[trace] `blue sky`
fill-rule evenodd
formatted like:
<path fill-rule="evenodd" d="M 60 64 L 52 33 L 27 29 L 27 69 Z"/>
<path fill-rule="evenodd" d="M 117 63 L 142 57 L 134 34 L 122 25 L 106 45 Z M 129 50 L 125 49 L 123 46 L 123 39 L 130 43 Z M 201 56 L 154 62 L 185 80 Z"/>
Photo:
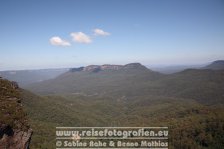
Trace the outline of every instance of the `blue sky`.
<path fill-rule="evenodd" d="M 184 1 L 180 0 L 22 0 L 18 1 L 14 0 L 0 0 L 0 70 L 19 69 L 37 69 L 41 68 L 74 67 L 91 64 L 124 64 L 132 62 L 141 62 L 142 64 L 154 66 L 157 65 L 173 65 L 200 64 L 219 59 L 224 59 L 224 0 L 188 0 Z"/>

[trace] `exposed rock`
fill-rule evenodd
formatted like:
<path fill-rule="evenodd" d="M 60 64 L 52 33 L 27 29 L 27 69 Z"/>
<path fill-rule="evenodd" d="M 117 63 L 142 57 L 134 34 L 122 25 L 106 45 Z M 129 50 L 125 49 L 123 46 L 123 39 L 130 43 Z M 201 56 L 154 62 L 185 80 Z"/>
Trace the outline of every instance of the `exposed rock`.
<path fill-rule="evenodd" d="M 104 64 L 106 65 L 102 65 L 101 68 L 103 70 L 118 70 L 123 68 L 123 66 L 121 65 L 112 65 Z"/>
<path fill-rule="evenodd" d="M 98 65 L 90 65 L 85 67 L 84 67 L 83 71 L 95 71 L 100 70 L 100 66 Z"/>
<path fill-rule="evenodd" d="M 8 125 L 7 125 L 0 126 L 0 149 L 29 149 L 29 146 L 32 134 L 32 129 L 28 129 L 27 131 L 23 131 L 18 129 L 12 129 L 12 127 Z"/>

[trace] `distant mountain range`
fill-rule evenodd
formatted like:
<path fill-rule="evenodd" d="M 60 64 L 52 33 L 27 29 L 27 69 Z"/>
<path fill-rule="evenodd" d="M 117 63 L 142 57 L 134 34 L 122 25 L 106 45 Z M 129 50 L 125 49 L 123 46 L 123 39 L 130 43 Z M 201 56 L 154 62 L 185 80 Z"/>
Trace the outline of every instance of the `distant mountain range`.
<path fill-rule="evenodd" d="M 36 93 L 52 94 L 53 93 L 71 93 L 78 94 L 76 93 L 94 94 L 98 94 L 98 91 L 104 92 L 106 94 L 114 92 L 118 93 L 119 92 L 125 92 L 125 90 L 129 93 L 131 88 L 135 90 L 135 89 L 139 90 L 143 83 L 144 85 L 146 82 L 155 80 L 164 75 L 150 70 L 144 66 L 138 63 L 133 63 L 122 66 L 114 65 L 105 65 L 99 66 L 93 65 L 81 68 L 75 68 L 71 69 L 67 72 L 62 74 L 54 79 L 44 81 L 41 83 L 35 83 L 24 87 L 31 90 L 35 90 Z"/>
<path fill-rule="evenodd" d="M 31 70 L 18 70 L 4 71 L 0 71 L 0 76 L 7 79 L 12 81 L 16 81 L 21 87 L 32 83 L 39 82 L 50 79 L 54 78 L 63 73 L 69 70 L 66 68 L 62 68 L 64 69 L 49 69 Z"/>
<path fill-rule="evenodd" d="M 157 71 L 161 73 L 168 74 L 176 73 L 182 71 L 186 69 L 206 69 L 219 70 L 223 70 L 224 68 L 224 60 L 219 60 L 212 62 L 208 64 L 188 65 L 178 65 L 162 66 L 152 67 L 148 66 L 146 67 L 153 69 L 151 70 Z"/>
<path fill-rule="evenodd" d="M 177 97 L 184 98 L 193 99 L 205 104 L 211 104 L 220 102 L 224 102 L 223 98 L 224 80 L 224 70 L 198 69 L 187 69 L 183 71 L 176 73 L 167 75 L 157 72 L 151 70 L 147 68 L 139 63 L 133 63 L 125 65 L 104 65 L 100 66 L 96 65 L 92 65 L 85 67 L 77 68 L 73 68 L 66 72 L 53 79 L 31 84 L 24 87 L 27 89 L 38 94 L 79 94 L 89 96 L 97 95 L 104 96 L 110 96 L 127 99 L 131 99 L 135 97 L 150 95 L 160 96 Z"/>
<path fill-rule="evenodd" d="M 215 61 L 208 65 L 204 67 L 203 68 L 203 69 L 207 69 L 218 70 L 223 70 L 224 68 L 224 60 L 218 60 L 216 61 Z"/>
<path fill-rule="evenodd" d="M 121 65 L 112 65 L 108 64 L 102 65 L 90 65 L 85 67 L 73 68 L 67 68 L 49 69 L 29 70 L 18 70 L 4 71 L 0 71 L 0 76 L 7 79 L 12 81 L 16 81 L 21 87 L 26 86 L 30 84 L 47 80 L 55 78 L 60 75 L 68 71 L 72 72 L 83 71 L 91 71 L 95 72 L 105 70 L 116 70 L 138 67 L 146 68 L 146 67 L 138 63 L 131 63 L 133 64 Z M 164 74 L 169 74 L 176 73 L 182 71 L 186 69 L 194 68 L 195 69 L 205 69 L 220 70 L 224 69 L 224 60 L 217 60 L 208 65 L 193 65 L 189 66 L 185 65 L 181 66 L 176 66 L 158 67 L 154 67 L 150 69 Z"/>

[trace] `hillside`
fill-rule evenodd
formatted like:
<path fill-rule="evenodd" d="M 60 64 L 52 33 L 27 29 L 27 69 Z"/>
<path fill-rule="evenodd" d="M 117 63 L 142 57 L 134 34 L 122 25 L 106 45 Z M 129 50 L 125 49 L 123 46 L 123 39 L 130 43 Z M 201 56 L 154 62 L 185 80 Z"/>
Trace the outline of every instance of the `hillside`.
<path fill-rule="evenodd" d="M 202 105 L 193 100 L 187 100 L 179 98 L 173 98 L 158 96 L 147 96 L 128 101 L 126 100 L 114 100 L 110 97 L 97 97 L 99 96 L 90 97 L 79 95 L 59 95 L 43 96 L 41 97 L 33 94 L 27 91 L 23 90 L 23 103 L 31 121 L 31 125 L 34 130 L 34 134 L 31 143 L 31 148 L 35 149 L 38 148 L 55 148 L 55 126 L 66 126 L 79 127 L 90 126 L 94 127 L 101 126 L 145 126 L 169 126 L 169 135 L 170 149 L 189 148 L 205 149 L 214 148 L 221 149 L 224 144 L 223 140 L 224 136 L 223 128 L 224 126 L 224 113 L 223 106 L 209 107 Z"/>
<path fill-rule="evenodd" d="M 25 149 L 29 148 L 30 138 L 31 140 L 32 131 L 29 124 L 28 125 L 28 120 L 21 104 L 21 97 L 20 90 L 15 82 L 10 82 L 1 78 L 0 79 L 0 148 L 3 149 Z"/>
<path fill-rule="evenodd" d="M 218 70 L 224 70 L 224 60 L 218 60 L 216 61 L 215 61 L 208 65 L 202 68 L 205 69 Z"/>
<path fill-rule="evenodd" d="M 181 72 L 169 75 L 164 76 L 162 79 L 156 81 L 154 86 L 150 86 L 147 91 L 153 94 L 160 94 L 160 95 L 176 97 L 187 98 L 193 99 L 203 104 L 219 104 L 224 103 L 224 71 L 222 70 L 218 71 L 208 70 L 192 69 L 188 69 Z"/>

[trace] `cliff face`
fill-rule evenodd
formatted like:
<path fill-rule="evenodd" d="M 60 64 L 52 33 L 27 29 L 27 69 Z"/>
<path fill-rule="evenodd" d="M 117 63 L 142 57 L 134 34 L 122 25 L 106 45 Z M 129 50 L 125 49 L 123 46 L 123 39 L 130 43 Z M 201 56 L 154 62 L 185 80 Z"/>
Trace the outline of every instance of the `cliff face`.
<path fill-rule="evenodd" d="M 0 148 L 3 149 L 29 149 L 29 144 L 31 139 L 32 131 L 33 130 L 29 129 L 26 131 L 18 129 L 14 129 L 8 125 L 2 125 L 0 129 L 1 136 L 0 143 Z"/>
<path fill-rule="evenodd" d="M 21 103 L 20 92 L 17 83 L 8 81 L 0 78 L 0 149 L 28 149 L 32 134 L 32 130 L 29 126 L 26 116 Z"/>

